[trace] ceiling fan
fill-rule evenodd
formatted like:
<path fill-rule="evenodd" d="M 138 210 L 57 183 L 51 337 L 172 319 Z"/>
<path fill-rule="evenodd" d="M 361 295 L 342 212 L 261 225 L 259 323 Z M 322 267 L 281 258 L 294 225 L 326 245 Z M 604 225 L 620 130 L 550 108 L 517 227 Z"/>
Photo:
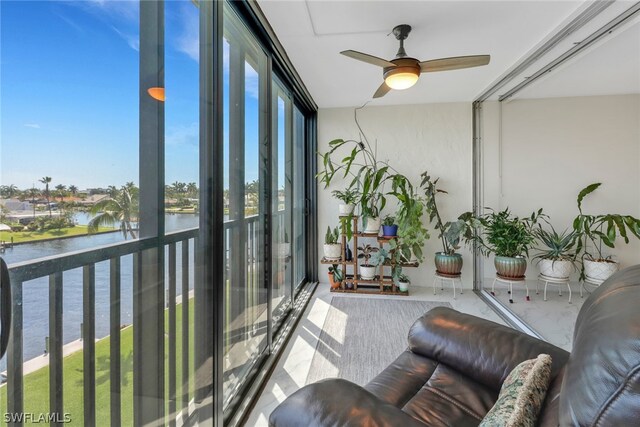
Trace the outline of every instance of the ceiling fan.
<path fill-rule="evenodd" d="M 404 42 L 412 29 L 410 25 L 403 24 L 395 27 L 393 33 L 400 44 L 395 59 L 387 60 L 371 55 L 352 50 L 346 50 L 339 53 L 347 56 L 377 66 L 383 67 L 383 75 L 384 81 L 372 97 L 377 98 L 384 96 L 392 89 L 400 90 L 409 88 L 416 83 L 421 73 L 453 70 L 486 65 L 490 62 L 490 55 L 477 55 L 441 58 L 421 62 L 414 58 L 408 57 L 404 48 Z"/>

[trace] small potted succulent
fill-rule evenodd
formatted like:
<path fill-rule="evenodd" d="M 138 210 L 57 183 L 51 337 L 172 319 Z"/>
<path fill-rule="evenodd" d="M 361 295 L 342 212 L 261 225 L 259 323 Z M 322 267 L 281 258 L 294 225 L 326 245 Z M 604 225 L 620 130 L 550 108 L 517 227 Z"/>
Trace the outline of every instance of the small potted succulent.
<path fill-rule="evenodd" d="M 368 244 L 358 247 L 359 252 L 357 258 L 365 260 L 360 266 L 360 275 L 362 279 L 367 280 L 374 280 L 378 266 L 370 262 L 371 258 L 379 249 Z"/>
<path fill-rule="evenodd" d="M 508 208 L 500 212 L 493 211 L 483 216 L 481 221 L 483 225 L 486 243 L 478 238 L 481 252 L 487 255 L 491 253 L 495 254 L 494 263 L 497 273 L 501 276 L 509 278 L 523 278 L 527 267 L 527 257 L 530 249 L 535 241 L 534 228 L 540 218 L 543 214 L 541 209 L 526 218 L 521 218 L 513 216 Z"/>
<path fill-rule="evenodd" d="M 409 277 L 402 273 L 398 276 L 396 283 L 398 287 L 401 292 L 408 292 L 410 283 L 411 283 Z"/>
<path fill-rule="evenodd" d="M 576 240 L 576 235 L 575 231 L 570 232 L 566 231 L 559 233 L 550 224 L 550 229 L 548 230 L 541 227 L 535 230 L 535 237 L 544 247 L 535 248 L 540 252 L 533 259 L 537 259 L 541 275 L 551 278 L 562 279 L 567 279 L 575 268 L 575 254 L 572 250 Z"/>
<path fill-rule="evenodd" d="M 395 216 L 387 215 L 383 220 L 382 224 L 383 234 L 384 237 L 396 237 L 398 230 L 398 226 L 395 222 L 396 220 Z"/>
<path fill-rule="evenodd" d="M 340 216 L 348 216 L 352 215 L 354 211 L 355 205 L 359 200 L 360 196 L 359 192 L 351 189 L 347 189 L 343 191 L 337 190 L 333 191 L 332 194 L 334 197 L 342 202 L 338 206 L 338 212 Z"/>
<path fill-rule="evenodd" d="M 332 230 L 330 226 L 328 226 L 327 231 L 325 235 L 325 242 L 323 247 L 324 251 L 324 258 L 327 260 L 337 260 L 341 259 L 342 251 L 342 246 L 339 242 L 338 244 L 339 236 L 338 228 L 336 227 Z"/>
<path fill-rule="evenodd" d="M 631 234 L 640 239 L 640 220 L 630 215 L 611 214 L 593 215 L 584 214 L 582 210 L 582 202 L 586 196 L 597 189 L 602 183 L 594 183 L 584 188 L 579 194 L 577 200 L 579 215 L 574 219 L 573 228 L 577 235 L 576 239 L 576 253 L 581 255 L 582 262 L 581 279 L 589 279 L 594 282 L 601 282 L 607 279 L 618 270 L 620 264 L 609 257 L 603 254 L 603 244 L 611 249 L 615 248 L 615 242 L 618 234 L 624 239 L 625 243 L 629 243 L 629 235 Z M 589 252 L 588 244 L 590 243 L 596 253 Z"/>
<path fill-rule="evenodd" d="M 344 277 L 341 270 L 338 266 L 339 265 L 334 265 L 330 267 L 329 266 L 329 270 L 328 274 L 331 288 L 334 289 L 339 288 L 344 278 Z"/>

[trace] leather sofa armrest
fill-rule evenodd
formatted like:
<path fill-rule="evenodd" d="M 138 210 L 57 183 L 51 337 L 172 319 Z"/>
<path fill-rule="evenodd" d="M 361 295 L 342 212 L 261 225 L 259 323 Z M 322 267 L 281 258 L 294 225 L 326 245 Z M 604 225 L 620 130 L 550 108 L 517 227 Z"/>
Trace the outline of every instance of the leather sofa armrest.
<path fill-rule="evenodd" d="M 438 307 L 429 311 L 414 323 L 409 332 L 409 348 L 413 352 L 450 366 L 483 384 L 498 390 L 512 369 L 524 360 L 535 358 L 542 353 L 549 354 L 552 358 L 552 379 L 567 361 L 570 353 L 553 345 L 506 326 L 444 307 Z"/>
<path fill-rule="evenodd" d="M 311 427 L 348 426 L 358 427 L 363 426 L 390 427 L 396 426 L 411 427 L 425 427 L 425 425 L 396 407 L 380 400 L 360 386 L 342 379 L 327 379 L 304 387 L 292 394 L 273 411 L 269 418 L 269 426 L 274 427 L 292 427 L 307 426 Z"/>

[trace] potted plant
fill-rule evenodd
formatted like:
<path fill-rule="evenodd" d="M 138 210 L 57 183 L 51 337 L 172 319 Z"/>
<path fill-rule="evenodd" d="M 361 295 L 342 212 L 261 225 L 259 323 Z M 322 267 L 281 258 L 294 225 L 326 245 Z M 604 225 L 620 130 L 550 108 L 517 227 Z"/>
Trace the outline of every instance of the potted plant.
<path fill-rule="evenodd" d="M 368 244 L 358 247 L 359 252 L 357 257 L 364 260 L 364 264 L 360 264 L 360 275 L 362 279 L 367 280 L 374 280 L 376 273 L 377 266 L 369 262 L 373 254 L 377 252 L 379 249 Z"/>
<path fill-rule="evenodd" d="M 494 263 L 497 273 L 501 276 L 511 278 L 520 278 L 524 277 L 527 266 L 526 258 L 530 249 L 535 241 L 534 228 L 542 213 L 542 208 L 527 218 L 521 218 L 512 216 L 508 208 L 499 212 L 492 211 L 482 217 L 482 221 L 486 243 L 478 238 L 481 251 L 485 254 L 495 253 Z"/>
<path fill-rule="evenodd" d="M 332 195 L 339 200 L 343 202 L 338 205 L 338 212 L 340 216 L 348 216 L 352 215 L 354 211 L 355 205 L 359 200 L 360 195 L 358 191 L 349 189 L 343 191 L 337 190 L 333 191 Z"/>
<path fill-rule="evenodd" d="M 408 292 L 409 286 L 411 282 L 408 276 L 404 274 L 400 274 L 398 277 L 396 282 L 400 291 L 403 292 Z"/>
<path fill-rule="evenodd" d="M 460 215 L 456 221 L 443 223 L 437 206 L 436 197 L 437 193 L 448 194 L 447 191 L 437 188 L 438 178 L 432 181 L 426 170 L 422 175 L 421 187 L 424 189 L 426 198 L 426 208 L 429 215 L 429 219 L 431 223 L 435 223 L 434 227 L 439 233 L 438 237 L 441 241 L 443 250 L 440 252 L 436 252 L 434 262 L 438 272 L 451 275 L 457 275 L 461 274 L 463 263 L 462 255 L 456 252 L 461 246 L 461 241 L 468 245 L 476 238 L 475 230 L 482 225 L 479 220 L 475 218 L 471 212 L 467 212 Z"/>
<path fill-rule="evenodd" d="M 372 147 L 365 135 L 361 133 L 361 141 L 352 140 L 336 139 L 329 143 L 330 150 L 325 153 L 318 153 L 322 159 L 323 169 L 316 175 L 327 189 L 337 175 L 345 179 L 351 177 L 351 181 L 347 187 L 351 189 L 355 188 L 360 196 L 358 200 L 362 222 L 362 232 L 370 234 L 379 234 L 380 220 L 379 215 L 386 203 L 385 186 L 395 175 L 387 162 L 378 160 L 376 156 L 377 150 Z M 351 148 L 349 154 L 338 162 L 333 162 L 332 155 L 342 148 Z M 353 169 L 354 165 L 358 169 Z"/>
<path fill-rule="evenodd" d="M 324 251 L 324 256 L 326 260 L 337 260 L 341 259 L 342 251 L 342 246 L 339 242 L 338 244 L 339 236 L 338 228 L 336 227 L 332 230 L 330 226 L 328 226 L 327 231 L 325 235 L 325 242 L 323 247 Z"/>
<path fill-rule="evenodd" d="M 398 229 L 398 225 L 394 223 L 396 219 L 394 216 L 388 215 L 386 215 L 382 223 L 383 233 L 384 238 L 385 237 L 396 237 L 397 235 Z"/>
<path fill-rule="evenodd" d="M 615 243 L 618 233 L 628 245 L 630 233 L 640 239 L 640 220 L 630 215 L 611 214 L 593 215 L 584 214 L 582 210 L 582 202 L 586 196 L 597 189 L 602 183 L 594 183 L 581 190 L 577 199 L 579 214 L 573 221 L 573 228 L 577 235 L 576 248 L 576 254 L 582 253 L 582 266 L 580 279 L 586 278 L 596 282 L 601 282 L 605 280 L 618 270 L 619 263 L 611 259 L 611 255 L 605 256 L 603 252 L 603 244 L 611 249 L 615 248 Z M 596 253 L 589 252 L 589 242 Z"/>
<path fill-rule="evenodd" d="M 329 271 L 328 274 L 331 288 L 334 289 L 339 288 L 342 282 L 344 277 L 341 270 L 338 266 L 334 264 L 333 266 L 329 267 Z"/>
<path fill-rule="evenodd" d="M 575 231 L 569 232 L 566 230 L 560 234 L 550 224 L 550 231 L 540 227 L 536 229 L 534 234 L 538 241 L 544 245 L 544 247 L 536 249 L 540 252 L 532 259 L 537 259 L 541 275 L 551 278 L 562 279 L 567 279 L 575 268 L 575 253 L 571 250 L 575 244 L 576 239 L 576 235 Z"/>
<path fill-rule="evenodd" d="M 417 262 L 423 262 L 423 253 L 422 249 L 429 236 L 428 230 L 423 226 L 422 219 L 425 208 L 424 200 L 415 192 L 412 184 L 406 177 L 400 174 L 395 174 L 392 180 L 392 190 L 389 194 L 395 195 L 399 202 L 399 206 L 396 215 L 396 222 L 398 225 L 398 245 L 401 250 L 401 254 L 407 257 L 406 261 L 411 260 Z"/>

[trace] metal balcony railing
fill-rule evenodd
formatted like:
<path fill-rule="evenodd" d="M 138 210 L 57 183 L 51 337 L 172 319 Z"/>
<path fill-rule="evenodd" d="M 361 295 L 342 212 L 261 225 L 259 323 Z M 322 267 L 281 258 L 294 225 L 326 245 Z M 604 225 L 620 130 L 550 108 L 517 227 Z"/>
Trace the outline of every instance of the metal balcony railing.
<path fill-rule="evenodd" d="M 11 331 L 7 353 L 7 414 L 24 414 L 23 351 L 23 283 L 48 277 L 49 361 L 49 412 L 62 418 L 64 413 L 63 380 L 63 292 L 65 288 L 64 272 L 82 268 L 82 295 L 83 407 L 83 425 L 96 425 L 96 331 L 96 264 L 107 261 L 109 266 L 109 347 L 110 407 L 111 425 L 121 425 L 121 399 L 112 397 L 121 396 L 121 258 L 133 255 L 133 282 L 139 279 L 141 254 L 147 250 L 163 247 L 165 251 L 165 270 L 167 293 L 165 304 L 168 316 L 167 328 L 168 380 L 166 384 L 168 395 L 167 421 L 174 426 L 177 418 L 184 418 L 189 414 L 190 362 L 189 285 L 195 262 L 191 247 L 196 248 L 199 230 L 195 228 L 166 234 L 159 238 L 144 238 L 17 263 L 9 265 L 13 301 Z M 258 243 L 259 239 L 258 215 L 242 219 L 226 221 L 224 229 L 227 276 L 232 276 L 231 257 L 242 253 L 242 262 L 245 266 L 242 282 L 247 289 L 240 304 L 245 308 L 238 313 L 245 317 L 241 327 L 234 329 L 228 323 L 225 333 L 225 343 L 230 346 L 252 332 L 246 327 L 262 315 L 252 305 L 261 283 L 257 276 L 260 249 Z M 181 348 L 176 348 L 177 277 L 181 277 L 182 302 Z M 232 241 L 238 233 L 245 249 L 233 254 Z M 179 369 L 183 380 L 181 396 L 176 396 L 176 377 Z M 181 366 L 177 366 L 177 351 L 181 352 Z M 22 425 L 23 421 L 14 421 L 12 425 Z"/>

